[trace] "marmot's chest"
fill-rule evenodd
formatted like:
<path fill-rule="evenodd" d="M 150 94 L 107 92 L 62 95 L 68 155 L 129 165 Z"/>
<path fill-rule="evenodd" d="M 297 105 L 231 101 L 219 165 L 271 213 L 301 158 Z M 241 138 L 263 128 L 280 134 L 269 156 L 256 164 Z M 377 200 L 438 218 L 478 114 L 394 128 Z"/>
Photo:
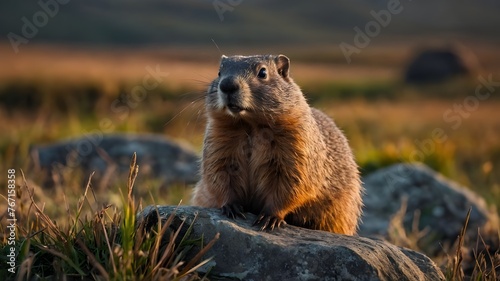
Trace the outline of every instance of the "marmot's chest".
<path fill-rule="evenodd" d="M 240 137 L 234 140 L 233 145 L 232 160 L 229 164 L 229 170 L 232 171 L 233 176 L 241 177 L 244 178 L 246 192 L 250 194 L 257 185 L 258 185 L 263 173 L 272 169 L 275 162 L 276 154 L 276 135 L 270 128 L 256 128 L 254 129 L 245 131 Z"/>
<path fill-rule="evenodd" d="M 249 149 L 249 155 L 248 153 L 249 160 L 258 160 L 254 157 L 263 157 L 271 155 L 273 151 L 274 146 L 276 142 L 276 136 L 274 132 L 269 128 L 260 128 L 258 129 L 254 129 L 248 136 L 246 140 L 246 145 Z"/>

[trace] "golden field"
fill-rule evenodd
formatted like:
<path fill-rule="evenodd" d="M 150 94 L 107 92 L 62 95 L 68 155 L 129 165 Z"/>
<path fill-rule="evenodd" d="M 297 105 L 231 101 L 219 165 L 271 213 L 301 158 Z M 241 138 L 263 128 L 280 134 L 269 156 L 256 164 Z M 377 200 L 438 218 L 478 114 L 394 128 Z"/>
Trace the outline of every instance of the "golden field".
<path fill-rule="evenodd" d="M 31 144 L 48 143 L 71 137 L 77 137 L 94 130 L 103 130 L 100 121 L 110 119 L 113 123 L 113 131 L 148 133 L 158 133 L 190 144 L 196 151 L 200 151 L 204 125 L 203 110 L 203 93 L 207 85 L 217 72 L 219 52 L 215 47 L 206 54 L 194 49 L 110 49 L 75 48 L 48 45 L 30 46 L 17 55 L 9 51 L 9 45 L 0 45 L 0 58 L 4 66 L 0 70 L 0 97 L 4 97 L 0 106 L 0 128 L 4 134 L 0 138 L 1 168 L 27 168 L 29 162 L 27 153 Z M 394 162 L 422 160 L 437 170 L 486 196 L 491 203 L 499 204 L 500 162 L 500 103 L 497 90 L 487 99 L 460 115 L 453 106 L 464 104 L 466 98 L 473 95 L 478 82 L 475 78 L 468 81 L 454 81 L 432 86 L 408 86 L 401 82 L 402 72 L 411 55 L 411 48 L 375 46 L 361 55 L 359 62 L 349 65 L 342 61 L 340 53 L 328 53 L 328 49 L 319 49 L 317 56 L 323 55 L 325 63 L 319 63 L 317 58 L 306 57 L 303 50 L 291 50 L 292 74 L 312 104 L 330 114 L 347 134 L 360 165 L 365 173 Z M 133 87 L 142 84 L 148 68 L 160 71 L 159 84 L 124 114 L 114 112 L 112 102 L 129 93 Z M 500 61 L 489 46 L 472 46 L 479 50 L 478 59 L 482 67 L 479 74 L 485 77 L 500 70 Z M 436 128 L 441 129 L 446 138 L 444 142 L 434 141 L 432 133 Z M 448 118 L 443 117 L 448 110 Z"/>
<path fill-rule="evenodd" d="M 9 45 L 0 45 L 0 123 L 0 172 L 5 173 L 9 169 L 17 169 L 18 186 L 24 185 L 19 171 L 23 171 L 29 186 L 34 189 L 34 197 L 49 217 L 63 225 L 70 208 L 80 204 L 88 174 L 66 179 L 65 184 L 46 189 L 41 187 L 45 176 L 36 170 L 29 154 L 30 146 L 37 144 L 46 144 L 95 132 L 105 133 L 120 132 L 161 134 L 190 146 L 200 153 L 205 123 L 203 100 L 205 88 L 217 73 L 220 52 L 215 48 L 170 49 L 150 48 L 134 49 L 116 48 L 82 48 L 48 45 L 26 46 L 22 53 L 16 55 L 9 51 Z M 348 65 L 340 53 L 320 47 L 313 57 L 308 50 L 279 48 L 246 50 L 242 53 L 282 52 L 291 57 L 291 75 L 301 87 L 312 105 L 327 112 L 346 133 L 363 175 L 397 162 L 420 161 L 485 197 L 492 208 L 500 205 L 500 60 L 494 48 L 486 45 L 468 45 L 476 52 L 480 66 L 475 76 L 468 79 L 457 79 L 439 84 L 422 86 L 408 85 L 402 82 L 402 73 L 412 55 L 412 49 L 400 44 L 389 46 L 374 46 L 360 54 L 356 63 Z M 174 186 L 161 190 L 156 180 L 142 178 L 141 186 L 135 188 L 135 198 L 144 206 L 151 204 L 177 204 L 181 198 L 184 204 L 189 204 L 191 186 Z M 123 197 L 128 187 L 124 184 L 99 191 L 93 201 L 88 203 L 88 216 L 100 205 L 112 204 L 113 208 L 120 208 L 127 204 Z M 155 70 L 159 73 L 157 83 L 144 97 L 138 99 L 131 94 L 133 88 L 144 84 L 144 78 Z M 478 85 L 477 75 L 491 78 L 496 84 L 488 97 L 481 100 L 476 97 L 475 90 Z M 29 212 L 30 199 L 26 191 L 21 191 L 18 203 L 21 212 Z M 117 101 L 127 107 L 127 111 L 117 111 L 112 105 Z M 7 182 L 0 182 L 0 194 L 7 194 Z M 0 212 L 4 213 L 8 206 L 2 202 Z M 478 103 L 470 104 L 471 99 Z"/>

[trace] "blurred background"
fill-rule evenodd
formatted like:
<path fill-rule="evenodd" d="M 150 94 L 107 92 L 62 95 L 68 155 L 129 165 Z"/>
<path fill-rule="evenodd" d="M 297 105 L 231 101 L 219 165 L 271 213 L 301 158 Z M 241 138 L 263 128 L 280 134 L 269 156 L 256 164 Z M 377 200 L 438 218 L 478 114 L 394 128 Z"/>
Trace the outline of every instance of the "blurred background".
<path fill-rule="evenodd" d="M 64 192 L 68 198 L 79 196 L 91 172 L 60 168 L 55 174 L 53 165 L 33 153 L 34 149 L 74 138 L 100 138 L 109 134 L 158 134 L 199 155 L 205 123 L 203 97 L 207 85 L 217 74 L 220 55 L 283 53 L 291 58 L 291 75 L 300 86 L 312 105 L 326 111 L 346 133 L 364 175 L 394 163 L 419 161 L 481 194 L 492 205 L 500 204 L 500 61 L 499 54 L 500 2 L 493 0 L 461 1 L 288 1 L 250 1 L 238 0 L 192 1 L 41 0 L 37 1 L 2 1 L 0 5 L 0 131 L 0 172 L 13 168 L 21 170 L 42 199 L 57 205 L 55 193 Z M 157 203 L 177 203 L 180 197 L 188 204 L 192 182 L 165 183 L 141 169 L 139 175 L 144 184 L 138 189 L 146 202 L 154 197 Z M 105 200 L 113 201 L 114 192 L 104 194 Z M 0 186 L 3 191 L 7 184 L 1 181 Z"/>

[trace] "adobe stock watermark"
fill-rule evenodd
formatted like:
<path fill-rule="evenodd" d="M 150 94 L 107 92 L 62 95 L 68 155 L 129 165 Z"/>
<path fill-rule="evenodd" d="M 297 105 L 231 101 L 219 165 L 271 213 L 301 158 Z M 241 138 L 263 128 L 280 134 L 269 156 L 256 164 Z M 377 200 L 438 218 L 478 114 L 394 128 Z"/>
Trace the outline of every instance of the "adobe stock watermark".
<path fill-rule="evenodd" d="M 10 32 L 6 35 L 16 55 L 19 51 L 19 46 L 22 44 L 26 44 L 38 34 L 40 28 L 44 27 L 49 23 L 49 19 L 54 17 L 58 14 L 60 10 L 60 6 L 68 4 L 71 0 L 39 0 L 37 3 L 41 9 L 35 12 L 31 17 L 31 19 L 29 19 L 25 16 L 21 18 L 22 26 L 19 35 L 18 33 Z"/>
<path fill-rule="evenodd" d="M 213 2 L 213 6 L 216 12 L 219 17 L 220 21 L 224 21 L 224 13 L 234 11 L 235 7 L 239 6 L 244 0 L 214 0 Z"/>
<path fill-rule="evenodd" d="M 125 93 L 113 101 L 110 106 L 112 116 L 104 118 L 99 121 L 99 128 L 91 131 L 92 132 L 84 132 L 84 138 L 80 139 L 76 144 L 75 147 L 67 146 L 66 151 L 75 151 L 75 154 L 68 154 L 66 161 L 66 166 L 72 168 L 79 167 L 83 158 L 90 155 L 99 145 L 103 139 L 105 134 L 114 131 L 116 122 L 122 122 L 127 118 L 132 110 L 138 107 L 138 105 L 146 99 L 149 91 L 156 89 L 163 82 L 165 77 L 169 76 L 169 72 L 162 72 L 158 63 L 153 69 L 150 65 L 145 67 L 147 74 L 143 75 L 142 83 L 133 87 L 130 92 Z"/>
<path fill-rule="evenodd" d="M 490 98 L 493 93 L 495 93 L 500 86 L 500 81 L 493 81 L 493 77 L 490 73 L 486 78 L 480 75 L 478 77 L 478 83 L 473 94 L 465 97 L 461 103 L 455 103 L 449 108 L 444 111 L 442 117 L 445 123 L 449 125 L 454 130 L 459 129 L 462 124 L 463 120 L 469 118 L 474 111 L 478 110 L 480 103 L 485 101 Z M 436 127 L 438 128 L 433 129 L 429 137 L 422 140 L 416 139 L 414 142 L 416 149 L 411 152 L 408 156 L 408 162 L 423 162 L 426 157 L 436 152 L 436 148 L 438 144 L 442 144 L 448 140 L 448 136 L 443 128 Z M 396 174 L 388 175 L 386 180 L 391 185 L 394 181 L 403 180 L 409 176 L 409 171 L 401 170 Z"/>
<path fill-rule="evenodd" d="M 16 250 L 16 226 L 17 222 L 16 213 L 16 171 L 15 169 L 7 169 L 7 206 L 7 221 L 8 225 L 6 227 L 7 229 L 5 233 L 7 236 L 7 247 L 6 245 L 7 252 L 6 259 L 7 257 L 8 272 L 15 274 L 17 257 Z"/>
<path fill-rule="evenodd" d="M 387 3 L 387 9 L 378 11 L 372 10 L 371 9 L 370 14 L 374 19 L 366 23 L 363 30 L 357 26 L 354 27 L 355 34 L 353 40 L 353 45 L 345 42 L 340 42 L 339 46 L 347 62 L 350 64 L 352 60 L 351 57 L 354 54 L 358 54 L 371 43 L 371 40 L 376 37 L 381 33 L 383 27 L 387 27 L 392 21 L 392 16 L 401 13 L 404 9 L 399 0 L 389 0 Z"/>

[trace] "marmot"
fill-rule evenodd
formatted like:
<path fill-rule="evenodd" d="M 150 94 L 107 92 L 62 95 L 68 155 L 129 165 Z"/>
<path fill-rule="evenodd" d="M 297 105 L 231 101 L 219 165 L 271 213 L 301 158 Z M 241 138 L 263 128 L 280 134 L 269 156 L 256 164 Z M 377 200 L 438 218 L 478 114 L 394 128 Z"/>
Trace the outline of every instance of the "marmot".
<path fill-rule="evenodd" d="M 357 166 L 346 138 L 333 121 L 326 114 L 309 106 L 302 92 L 289 75 L 290 59 L 283 55 L 259 55 L 255 56 L 222 56 L 218 77 L 211 84 L 206 94 L 207 123 L 201 162 L 201 178 L 194 190 L 192 203 L 199 206 L 221 208 L 223 213 L 233 218 L 237 216 L 244 217 L 244 212 L 250 212 L 259 216 L 255 222 L 263 230 L 281 226 L 285 222 L 292 225 L 350 235 L 355 235 L 362 207 L 362 188 Z"/>

